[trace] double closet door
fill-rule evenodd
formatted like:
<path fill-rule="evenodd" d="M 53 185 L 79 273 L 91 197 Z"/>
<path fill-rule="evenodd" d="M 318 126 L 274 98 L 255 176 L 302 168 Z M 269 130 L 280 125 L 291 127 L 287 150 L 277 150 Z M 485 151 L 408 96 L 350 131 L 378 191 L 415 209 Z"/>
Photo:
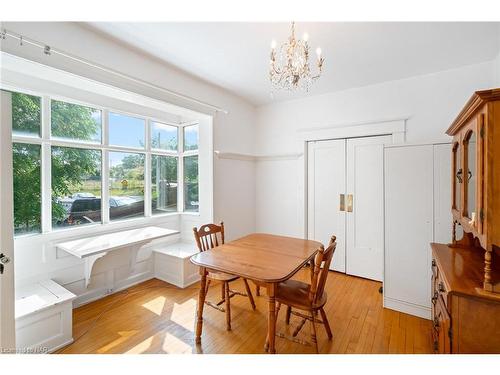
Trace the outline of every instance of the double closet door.
<path fill-rule="evenodd" d="M 337 246 L 331 266 L 332 270 L 379 281 L 383 281 L 384 252 L 384 144 L 393 142 L 391 136 L 368 137 L 308 142 L 308 165 L 307 190 L 308 194 L 307 217 L 308 238 L 327 244 L 331 235 L 337 236 Z"/>

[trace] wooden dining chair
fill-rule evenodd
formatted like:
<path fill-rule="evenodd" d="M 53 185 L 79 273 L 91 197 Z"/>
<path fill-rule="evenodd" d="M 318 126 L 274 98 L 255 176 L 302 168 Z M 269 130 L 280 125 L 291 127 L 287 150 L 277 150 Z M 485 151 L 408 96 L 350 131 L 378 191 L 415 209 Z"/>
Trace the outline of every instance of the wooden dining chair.
<path fill-rule="evenodd" d="M 280 332 L 277 337 L 285 338 L 301 344 L 312 345 L 315 347 L 317 353 L 319 352 L 316 333 L 316 324 L 324 324 L 329 341 L 333 336 L 324 308 L 327 301 L 327 294 L 325 291 L 325 285 L 329 273 L 329 269 L 336 247 L 336 236 L 332 236 L 327 249 L 321 248 L 319 252 L 315 255 L 313 270 L 310 275 L 311 279 L 310 284 L 295 280 L 288 280 L 277 285 L 276 300 L 278 304 L 276 311 L 277 317 L 282 303 L 287 306 L 286 319 L 287 326 L 290 321 L 290 316 L 294 315 L 302 318 L 290 337 Z M 306 322 L 311 321 L 311 343 L 304 340 L 300 340 L 296 337 Z M 318 311 L 321 315 L 321 321 L 318 317 Z M 304 312 L 294 311 L 293 309 L 300 310 Z"/>
<path fill-rule="evenodd" d="M 207 286 L 206 284 L 205 296 L 208 291 L 211 281 L 214 280 L 221 282 L 221 300 L 216 303 L 205 300 L 205 304 L 213 308 L 226 314 L 226 328 L 229 332 L 231 329 L 231 322 L 230 299 L 237 295 L 248 297 L 250 301 L 253 311 L 256 307 L 247 279 L 243 279 L 246 290 L 246 293 L 244 293 L 230 289 L 230 283 L 238 279 L 240 277 L 220 272 L 211 272 L 213 271 L 207 273 Z M 202 252 L 224 244 L 224 224 L 222 221 L 220 225 L 212 224 L 208 224 L 202 225 L 198 230 L 195 226 L 193 229 L 194 235 L 199 251 Z M 222 307 L 223 303 L 226 307 Z"/>

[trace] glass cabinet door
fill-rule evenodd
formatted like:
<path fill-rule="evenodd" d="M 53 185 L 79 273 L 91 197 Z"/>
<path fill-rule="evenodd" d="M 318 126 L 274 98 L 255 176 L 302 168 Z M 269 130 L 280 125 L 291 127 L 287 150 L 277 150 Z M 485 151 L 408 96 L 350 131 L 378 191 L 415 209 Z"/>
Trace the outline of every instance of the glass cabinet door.
<path fill-rule="evenodd" d="M 467 190 L 466 203 L 466 212 L 468 217 L 472 218 L 473 214 L 476 213 L 476 192 L 477 170 L 476 159 L 477 151 L 477 147 L 476 132 L 470 132 L 467 137 L 465 143 L 467 150 L 467 157 L 466 164 L 467 172 L 464 176 L 464 181 L 467 185 L 466 192 Z"/>
<path fill-rule="evenodd" d="M 456 143 L 453 147 L 453 159 L 452 161 L 454 170 L 453 179 L 453 208 L 459 210 L 461 205 L 461 184 L 462 178 L 461 160 L 459 143 Z"/>

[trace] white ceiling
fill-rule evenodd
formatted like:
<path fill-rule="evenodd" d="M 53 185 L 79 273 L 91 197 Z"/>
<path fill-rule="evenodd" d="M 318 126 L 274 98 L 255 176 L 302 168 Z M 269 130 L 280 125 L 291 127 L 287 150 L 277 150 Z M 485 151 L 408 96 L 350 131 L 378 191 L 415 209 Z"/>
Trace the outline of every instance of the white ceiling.
<path fill-rule="evenodd" d="M 137 49 L 141 50 L 183 70 L 235 93 L 256 105 L 261 105 L 274 101 L 324 93 L 435 72 L 494 59 L 500 48 L 500 23 L 296 23 L 298 37 L 307 31 L 313 55 L 317 45 L 322 48 L 325 59 L 324 74 L 308 93 L 300 92 L 293 93 L 283 92 L 275 94 L 271 99 L 268 72 L 270 41 L 275 38 L 279 43 L 287 38 L 290 24 L 283 23 L 119 23 L 89 23 L 93 28 Z"/>

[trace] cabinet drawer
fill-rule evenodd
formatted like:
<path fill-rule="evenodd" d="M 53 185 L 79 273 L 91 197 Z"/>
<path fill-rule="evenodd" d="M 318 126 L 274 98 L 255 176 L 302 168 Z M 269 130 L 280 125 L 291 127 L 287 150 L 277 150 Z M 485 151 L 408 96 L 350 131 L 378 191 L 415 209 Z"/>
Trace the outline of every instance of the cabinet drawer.
<path fill-rule="evenodd" d="M 434 309 L 433 324 L 432 335 L 433 333 L 434 348 L 437 353 L 444 354 L 451 353 L 451 334 L 450 336 L 451 322 L 450 316 L 444 304 L 443 296 L 439 296 L 437 300 Z"/>
<path fill-rule="evenodd" d="M 448 291 L 442 277 L 442 274 L 439 269 L 439 268 L 433 259 L 432 266 L 432 294 L 431 299 L 433 307 L 437 302 L 438 297 L 441 297 L 443 301 L 445 307 L 448 308 Z"/>

